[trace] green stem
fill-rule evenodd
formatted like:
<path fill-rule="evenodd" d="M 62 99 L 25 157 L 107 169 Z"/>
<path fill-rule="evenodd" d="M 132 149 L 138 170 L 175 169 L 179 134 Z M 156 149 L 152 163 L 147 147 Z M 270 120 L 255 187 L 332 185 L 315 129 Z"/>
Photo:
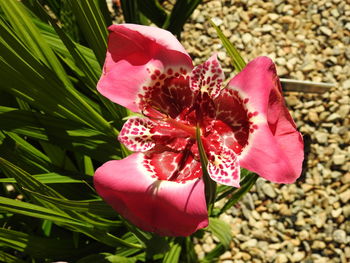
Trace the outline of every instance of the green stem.
<path fill-rule="evenodd" d="M 207 170 L 208 163 L 208 159 L 205 152 L 201 138 L 201 133 L 199 125 L 197 123 L 196 132 L 196 138 L 199 152 L 202 170 L 204 183 L 205 185 L 205 193 L 206 199 L 209 215 L 211 214 L 214 204 L 216 196 L 216 183 L 211 179 Z"/>

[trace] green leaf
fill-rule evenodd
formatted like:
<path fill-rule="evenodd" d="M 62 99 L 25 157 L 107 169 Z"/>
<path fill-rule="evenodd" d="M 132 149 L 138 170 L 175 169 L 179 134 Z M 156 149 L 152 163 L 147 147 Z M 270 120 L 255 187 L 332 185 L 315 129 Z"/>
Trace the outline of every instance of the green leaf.
<path fill-rule="evenodd" d="M 76 64 L 77 58 L 73 58 L 74 52 L 68 50 L 68 45 L 64 43 L 62 39 L 58 36 L 53 26 L 50 26 L 35 18 L 33 18 L 33 21 L 40 31 L 43 36 L 45 40 L 50 46 L 50 48 L 64 60 L 71 68 L 78 75 L 84 73 L 80 69 L 80 65 Z M 101 67 L 97 61 L 95 55 L 91 49 L 72 41 L 72 46 L 74 46 L 84 59 L 94 72 L 92 76 L 100 76 L 102 72 Z M 47 14 L 45 14 L 45 18 L 47 19 Z"/>
<path fill-rule="evenodd" d="M 178 263 L 180 258 L 182 248 L 180 244 L 176 243 L 171 243 L 170 246 L 170 250 L 166 253 L 162 262 L 163 263 Z"/>
<path fill-rule="evenodd" d="M 221 243 L 219 244 L 207 254 L 203 260 L 201 260 L 201 263 L 207 263 L 218 262 L 219 257 L 226 251 L 226 249 Z"/>
<path fill-rule="evenodd" d="M 62 198 L 62 196 L 50 187 L 46 186 L 46 185 L 41 183 L 34 178 L 34 177 L 17 166 L 6 160 L 0 157 L 0 168 L 3 172 L 6 175 L 11 178 L 11 177 L 15 178 L 15 179 L 20 186 L 28 189 L 35 192 L 40 192 L 53 197 Z"/>
<path fill-rule="evenodd" d="M 98 131 L 92 129 L 77 122 L 40 113 L 20 110 L 14 108 L 4 107 L 0 106 L 0 126 L 3 130 L 10 131 L 36 139 L 46 141 L 58 146 L 85 154 L 95 159 L 103 162 L 112 159 L 118 159 L 122 154 L 120 151 L 118 142 L 115 138 Z"/>
<path fill-rule="evenodd" d="M 134 263 L 138 260 L 135 258 L 128 258 L 118 255 L 113 255 L 109 253 L 100 253 L 102 254 L 97 254 L 88 256 L 81 259 L 76 262 L 79 263 Z"/>
<path fill-rule="evenodd" d="M 153 235 L 151 239 L 146 242 L 146 248 L 147 258 L 153 258 L 154 255 L 164 253 L 170 249 L 168 248 L 170 248 L 166 238 L 165 237 L 161 237 L 157 235 Z"/>
<path fill-rule="evenodd" d="M 64 82 L 68 82 L 67 76 L 62 66 L 52 51 L 44 40 L 29 16 L 25 8 L 19 1 L 15 0 L 0 0 L 0 4 L 5 14 L 9 20 L 13 28 L 16 32 L 20 39 L 24 42 L 34 55 L 42 61 L 52 69 L 60 78 Z"/>
<path fill-rule="evenodd" d="M 199 125 L 197 125 L 196 132 L 196 137 L 201 164 L 203 176 L 203 178 L 205 185 L 205 191 L 206 201 L 209 208 L 209 213 L 211 213 L 212 209 L 216 196 L 216 183 L 211 179 L 207 170 L 208 162 L 208 161 L 204 148 L 201 138 L 201 131 Z"/>
<path fill-rule="evenodd" d="M 116 212 L 108 205 L 104 202 L 100 200 L 86 200 L 82 201 L 68 200 L 50 197 L 36 192 L 30 191 L 31 193 L 32 194 L 43 200 L 45 200 L 51 203 L 56 205 L 58 207 L 63 210 L 69 210 L 74 211 L 80 213 L 91 213 L 95 215 L 104 216 L 116 216 Z M 121 222 L 113 222 L 112 224 L 115 226 L 121 226 Z"/>
<path fill-rule="evenodd" d="M 10 199 L 11 198 L 0 197 L 0 210 L 12 213 L 20 214 L 37 218 L 42 219 L 50 220 L 54 222 L 64 224 L 70 226 L 77 226 L 92 227 L 87 223 L 75 220 L 72 218 L 61 214 L 53 210 L 36 205 L 16 200 Z"/>
<path fill-rule="evenodd" d="M 88 253 L 91 249 L 91 246 L 82 245 L 78 248 L 74 247 L 70 239 L 44 238 L 33 235 L 29 235 L 18 231 L 8 229 L 0 228 L 0 245 L 12 248 L 18 251 L 37 258 L 48 258 L 54 260 L 52 261 L 61 260 L 64 258 L 69 258 L 73 256 L 77 256 Z M 12 261 L 17 263 L 21 263 L 23 261 Z M 6 262 L 12 262 L 10 261 L 3 261 Z M 1 261 L 1 255 L 0 258 Z"/>
<path fill-rule="evenodd" d="M 96 93 L 101 102 L 102 102 L 111 113 L 114 120 L 120 120 L 126 116 L 126 112 L 124 108 L 111 102 L 111 101 L 102 96 L 96 92 L 96 86 L 98 81 L 101 74 L 100 68 L 97 69 L 92 67 L 91 63 L 85 57 L 79 46 L 70 39 L 59 26 L 56 21 L 49 16 L 45 11 L 43 7 L 39 6 L 38 5 L 38 9 L 42 10 L 43 13 L 47 18 L 54 28 L 57 34 L 64 44 L 69 52 L 69 54 L 65 53 L 66 56 L 72 56 L 73 61 L 68 62 L 72 69 L 76 71 L 80 75 L 82 80 L 89 88 L 93 93 Z"/>
<path fill-rule="evenodd" d="M 23 261 L 20 259 L 14 256 L 3 251 L 0 251 L 0 262 L 13 263 L 25 263 L 25 261 Z"/>
<path fill-rule="evenodd" d="M 23 44 L 19 37 L 14 34 L 9 26 L 2 20 L 0 20 L 0 51 L 2 55 L 0 58 L 0 68 L 1 66 L 0 76 L 2 80 L 0 88 L 26 101 L 37 108 L 56 116 L 64 116 L 68 118 L 88 125 L 96 129 L 116 137 L 116 133 L 111 126 L 100 114 L 96 109 L 96 104 L 89 98 L 74 88 L 66 73 L 66 79 L 62 79 L 59 75 L 44 64 Z"/>
<path fill-rule="evenodd" d="M 107 39 L 108 33 L 106 24 L 103 16 L 98 6 L 94 0 L 82 0 L 78 1 L 70 1 L 73 11 L 77 19 L 77 21 L 82 32 L 89 45 L 93 50 L 100 65 L 102 67 L 104 63 L 107 46 Z"/>
<path fill-rule="evenodd" d="M 178 36 L 180 36 L 180 34 L 183 28 L 183 26 L 196 8 L 202 1 L 203 0 L 177 0 L 171 12 L 171 13 L 167 18 L 167 19 L 163 25 L 163 28 L 168 30 L 174 34 Z"/>
<path fill-rule="evenodd" d="M 251 188 L 255 183 L 259 176 L 253 173 L 249 174 L 251 175 L 246 176 L 241 184 L 241 187 L 232 192 L 231 196 L 222 208 L 218 214 L 219 215 L 223 213 L 237 203 Z"/>
<path fill-rule="evenodd" d="M 219 28 L 219 27 L 215 25 L 215 23 L 211 20 L 210 22 L 215 29 L 222 43 L 231 59 L 231 62 L 236 71 L 239 72 L 244 68 L 246 64 L 244 60 L 232 43 L 230 43 L 230 42 L 227 38 L 222 32 Z"/>
<path fill-rule="evenodd" d="M 121 0 L 121 5 L 123 13 L 124 19 L 127 23 L 142 24 L 140 16 L 140 14 L 138 6 L 138 0 Z"/>
<path fill-rule="evenodd" d="M 216 202 L 226 197 L 231 194 L 238 189 L 230 186 L 222 185 L 220 185 L 217 190 L 217 194 L 220 193 L 222 193 L 216 198 Z M 253 175 L 253 173 L 243 168 L 241 168 L 240 173 L 240 185 L 244 185 L 246 183 L 247 179 L 244 179 L 248 176 Z"/>
<path fill-rule="evenodd" d="M 208 228 L 212 233 L 215 237 L 216 236 L 223 245 L 225 248 L 229 248 L 229 245 L 232 239 L 231 229 L 230 225 L 218 218 L 209 218 L 209 224 Z"/>
<path fill-rule="evenodd" d="M 158 0 L 137 0 L 137 6 L 142 13 L 150 20 L 159 27 L 162 27 L 166 20 L 167 16 L 167 14 L 164 9 L 159 3 Z M 126 3 L 130 1 L 126 0 Z M 122 3 L 124 2 L 123 0 Z"/>
<path fill-rule="evenodd" d="M 33 175 L 34 178 L 41 183 L 46 184 L 52 184 L 71 183 L 87 183 L 81 179 L 75 179 L 71 177 L 66 175 L 62 175 L 57 173 L 44 173 L 46 174 L 41 174 Z M 0 183 L 16 183 L 16 179 L 14 178 L 0 178 Z"/>
<path fill-rule="evenodd" d="M 6 136 L 0 144 L 0 156 L 5 157 L 12 162 L 14 162 L 20 167 L 33 173 L 45 173 L 49 171 L 53 166 L 48 157 L 35 147 L 15 133 L 3 131 Z"/>
<path fill-rule="evenodd" d="M 75 166 L 71 160 L 67 155 L 66 150 L 61 149 L 59 146 L 53 145 L 49 143 L 43 141 L 42 140 L 41 145 L 44 151 L 49 158 L 52 164 L 61 169 L 63 169 L 69 171 L 73 171 L 77 172 L 77 170 Z"/>

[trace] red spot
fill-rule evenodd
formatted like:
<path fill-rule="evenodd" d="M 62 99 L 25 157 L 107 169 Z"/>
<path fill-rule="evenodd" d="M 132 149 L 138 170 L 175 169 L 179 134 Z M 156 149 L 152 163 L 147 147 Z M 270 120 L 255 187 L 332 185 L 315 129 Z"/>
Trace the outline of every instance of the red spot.
<path fill-rule="evenodd" d="M 160 75 L 160 71 L 159 70 L 155 70 L 154 72 L 156 75 Z"/>
<path fill-rule="evenodd" d="M 167 71 L 167 74 L 172 75 L 173 73 L 173 71 L 170 67 Z"/>

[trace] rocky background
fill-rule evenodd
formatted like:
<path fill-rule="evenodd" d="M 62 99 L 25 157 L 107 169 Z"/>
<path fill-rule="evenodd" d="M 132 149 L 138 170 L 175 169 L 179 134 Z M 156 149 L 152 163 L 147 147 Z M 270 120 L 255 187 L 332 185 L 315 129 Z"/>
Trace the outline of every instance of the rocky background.
<path fill-rule="evenodd" d="M 242 54 L 247 62 L 260 55 L 268 56 L 276 62 L 279 76 L 293 79 L 335 83 L 334 87 L 327 92 L 313 94 L 305 93 L 285 93 L 286 102 L 307 145 L 307 158 L 304 175 L 293 185 L 278 185 L 259 179 L 257 183 L 238 205 L 221 217 L 232 226 L 232 237 L 231 250 L 222 255 L 220 259 L 221 263 L 242 262 L 306 262 L 311 263 L 350 262 L 350 121 L 349 117 L 350 105 L 350 2 L 346 0 L 209 0 L 199 6 L 185 26 L 181 41 L 197 65 L 206 60 L 213 52 L 217 52 L 228 79 L 234 75 L 229 58 L 208 20 L 212 19 Z M 216 240 L 208 234 L 202 243 L 196 244 L 195 248 L 200 258 L 214 247 Z"/>
<path fill-rule="evenodd" d="M 230 251 L 221 256 L 221 263 L 240 262 L 311 262 L 317 263 L 342 262 L 350 262 L 350 120 L 349 116 L 350 106 L 350 2 L 343 0 L 275 0 L 271 1 L 253 0 L 242 0 L 214 1 L 206 1 L 195 11 L 185 27 L 181 41 L 197 65 L 207 59 L 213 52 L 217 52 L 228 78 L 233 75 L 230 60 L 209 21 L 213 20 L 236 47 L 247 61 L 262 55 L 272 58 L 276 63 L 279 76 L 293 79 L 335 83 L 335 87 L 322 94 L 294 93 L 286 93 L 286 102 L 308 147 L 305 173 L 294 185 L 278 185 L 259 179 L 256 185 L 239 204 L 221 218 L 231 224 L 233 240 Z M 204 244 L 196 244 L 196 250 L 200 257 L 213 248 L 215 239 L 208 235 Z"/>

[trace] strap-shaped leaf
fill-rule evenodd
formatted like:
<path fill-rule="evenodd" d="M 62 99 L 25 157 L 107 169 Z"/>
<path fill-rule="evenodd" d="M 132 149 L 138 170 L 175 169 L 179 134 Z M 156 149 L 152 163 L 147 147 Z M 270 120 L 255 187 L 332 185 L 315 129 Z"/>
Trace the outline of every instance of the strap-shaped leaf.
<path fill-rule="evenodd" d="M 234 68 L 237 72 L 239 72 L 244 68 L 246 64 L 244 60 L 232 43 L 231 43 L 219 28 L 212 20 L 211 22 L 212 26 L 214 27 L 222 43 L 231 59 L 231 62 Z"/>
<path fill-rule="evenodd" d="M 104 202 L 100 200 L 88 200 L 80 201 L 61 199 L 48 196 L 41 194 L 36 192 L 30 191 L 32 195 L 34 195 L 41 199 L 42 199 L 54 204 L 63 210 L 69 210 L 74 211 L 80 213 L 91 213 L 95 215 L 102 216 L 116 216 L 116 212 L 109 206 Z M 114 221 L 116 222 L 111 223 L 111 225 L 117 226 L 121 226 L 121 222 Z"/>
<path fill-rule="evenodd" d="M 83 180 L 75 179 L 71 177 L 66 175 L 62 175 L 57 173 L 44 173 L 46 174 L 41 174 L 33 175 L 34 178 L 40 182 L 44 184 L 54 184 L 71 183 L 69 184 L 76 183 L 85 183 Z M 0 183 L 16 183 L 16 182 L 15 178 L 0 178 Z"/>
<path fill-rule="evenodd" d="M 171 15 L 168 15 L 167 19 L 163 25 L 163 28 L 168 30 L 174 34 L 178 36 L 180 36 L 180 34 L 183 28 L 183 26 L 196 8 L 202 1 L 203 0 L 177 0 L 170 14 Z"/>
<path fill-rule="evenodd" d="M 0 76 L 2 80 L 0 88 L 26 101 L 37 108 L 54 115 L 62 116 L 91 126 L 106 133 L 115 134 L 111 126 L 101 115 L 97 110 L 98 106 L 90 99 L 75 89 L 70 81 L 62 81 L 58 75 L 38 59 L 22 42 L 19 37 L 14 34 L 11 29 L 4 21 L 0 20 L 0 51 L 2 55 L 0 58 L 0 68 L 1 66 Z"/>
<path fill-rule="evenodd" d="M 182 248 L 180 244 L 175 242 L 170 244 L 170 250 L 166 253 L 162 262 L 163 263 L 178 263 L 180 258 Z"/>
<path fill-rule="evenodd" d="M 138 6 L 138 0 L 121 0 L 121 5 L 123 12 L 124 19 L 127 23 L 142 24 L 141 22 L 141 18 Z"/>
<path fill-rule="evenodd" d="M 93 226 L 85 222 L 76 220 L 68 216 L 62 214 L 51 209 L 21 201 L 10 199 L 11 198 L 0 197 L 0 210 L 12 213 L 20 214 L 37 218 L 42 219 L 50 220 L 54 222 L 63 224 L 69 226 L 78 226 L 91 227 Z"/>
<path fill-rule="evenodd" d="M 68 260 L 70 258 L 78 257 L 90 252 L 93 247 L 91 245 L 79 244 L 79 247 L 74 246 L 73 242 L 69 239 L 46 238 L 28 234 L 10 229 L 0 228 L 0 245 L 11 248 L 36 258 L 50 259 L 53 261 L 61 260 L 64 258 Z M 22 263 L 22 261 L 5 261 L 3 262 L 11 262 Z M 1 254 L 0 256 L 0 262 L 1 260 Z M 65 252 L 62 254 L 63 250 Z"/>
<path fill-rule="evenodd" d="M 13 255 L 10 254 L 3 251 L 0 251 L 0 262 L 13 263 L 24 263 L 26 262 L 22 260 Z"/>
<path fill-rule="evenodd" d="M 0 126 L 3 130 L 10 131 L 36 139 L 43 140 L 70 150 L 76 151 L 89 156 L 95 159 L 103 162 L 113 158 L 118 159 L 121 154 L 116 137 L 109 136 L 103 133 L 73 121 L 62 118 L 54 117 L 45 114 L 20 110 L 14 108 L 4 107 L 0 106 Z"/>
<path fill-rule="evenodd" d="M 218 262 L 219 257 L 225 252 L 226 249 L 221 243 L 219 244 L 207 254 L 206 254 L 205 258 L 200 262 L 202 263 L 207 263 Z"/>
<path fill-rule="evenodd" d="M 64 83 L 69 82 L 66 74 L 62 66 L 55 55 L 42 37 L 39 31 L 34 24 L 28 14 L 25 8 L 19 1 L 15 0 L 0 0 L 0 4 L 6 16 L 9 20 L 14 30 L 23 43 L 24 43 L 33 54 L 48 66 L 55 72 Z"/>
<path fill-rule="evenodd" d="M 107 27 L 104 18 L 98 6 L 94 0 L 81 0 L 79 1 L 70 1 L 73 11 L 75 15 L 80 28 L 85 38 L 95 54 L 97 59 L 102 67 L 104 63 L 107 46 L 107 34 L 108 36 Z"/>
<path fill-rule="evenodd" d="M 158 0 L 137 0 L 138 7 L 141 12 L 150 20 L 159 27 L 162 27 L 166 20 L 167 16 L 167 14 L 164 9 L 159 3 Z"/>
<path fill-rule="evenodd" d="M 230 225 L 218 218 L 210 218 L 209 221 L 209 229 L 212 233 L 215 237 L 216 236 L 226 249 L 227 248 L 228 248 L 232 238 Z"/>
<path fill-rule="evenodd" d="M 210 177 L 207 170 L 208 162 L 208 161 L 204 148 L 201 138 L 201 132 L 199 126 L 200 125 L 197 125 L 196 132 L 196 137 L 200 159 L 203 176 L 203 180 L 205 184 L 205 193 L 207 205 L 209 208 L 209 213 L 211 213 L 212 209 L 216 196 L 216 182 L 213 181 Z"/>
<path fill-rule="evenodd" d="M 49 158 L 39 150 L 27 141 L 18 135 L 12 132 L 7 132 L 3 131 L 6 136 L 0 145 L 0 156 L 5 157 L 9 160 L 18 164 L 18 166 L 22 167 L 32 173 L 47 173 L 53 166 Z"/>
<path fill-rule="evenodd" d="M 233 191 L 231 196 L 229 199 L 222 208 L 218 214 L 219 215 L 223 213 L 237 203 L 251 188 L 255 183 L 259 176 L 253 173 L 249 174 L 251 175 L 246 176 L 241 184 L 241 186 L 239 189 L 235 189 L 235 191 Z"/>

